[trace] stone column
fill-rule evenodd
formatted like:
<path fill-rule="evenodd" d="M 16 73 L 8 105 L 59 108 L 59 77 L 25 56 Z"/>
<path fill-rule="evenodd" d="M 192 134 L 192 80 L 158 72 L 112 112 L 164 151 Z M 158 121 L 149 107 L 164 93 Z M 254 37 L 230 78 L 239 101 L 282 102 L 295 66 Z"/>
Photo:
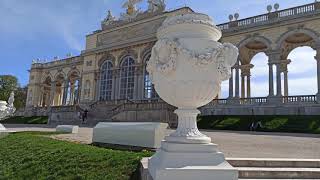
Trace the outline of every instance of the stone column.
<path fill-rule="evenodd" d="M 229 99 L 232 99 L 234 97 L 233 88 L 233 83 L 234 85 L 233 80 L 233 76 L 234 72 L 233 74 L 234 68 L 231 68 L 231 77 L 229 79 Z"/>
<path fill-rule="evenodd" d="M 114 99 L 116 100 L 120 99 L 120 77 L 121 69 L 117 69 L 116 71 L 115 69 L 114 80 L 115 81 L 114 84 L 115 84 L 114 89 Z"/>
<path fill-rule="evenodd" d="M 49 101 L 50 106 L 54 106 L 54 102 L 56 89 L 56 82 L 54 81 L 55 82 L 51 82 L 50 97 L 50 103 Z"/>
<path fill-rule="evenodd" d="M 280 63 L 277 63 L 276 65 L 276 69 L 277 73 L 276 71 L 277 75 L 276 77 L 277 79 L 277 95 L 278 97 L 282 96 L 282 92 L 281 79 L 281 74 Z"/>
<path fill-rule="evenodd" d="M 69 82 L 67 79 L 64 83 L 63 98 L 62 106 L 63 104 L 65 107 L 66 103 L 68 94 Z"/>
<path fill-rule="evenodd" d="M 275 96 L 274 95 L 274 84 L 273 69 L 273 64 L 271 63 L 267 64 L 269 65 L 269 97 Z"/>
<path fill-rule="evenodd" d="M 318 84 L 317 82 L 318 86 L 317 101 L 319 104 L 320 102 L 320 45 L 317 49 L 317 53 L 315 57 L 315 58 L 317 62 L 317 80 Z"/>
<path fill-rule="evenodd" d="M 240 92 L 239 94 L 240 90 L 240 79 L 239 64 L 239 60 L 238 60 L 236 68 L 235 83 L 235 98 L 240 98 Z"/>
<path fill-rule="evenodd" d="M 251 85 L 250 81 L 251 75 L 250 74 L 246 76 L 247 80 L 247 90 L 246 88 L 247 92 L 247 98 L 251 98 Z"/>
<path fill-rule="evenodd" d="M 73 105 L 74 103 L 74 97 L 75 91 L 74 93 L 75 89 L 75 82 L 71 82 L 70 91 L 70 100 L 69 105 Z"/>
<path fill-rule="evenodd" d="M 241 98 L 245 98 L 245 77 L 242 73 L 241 76 Z"/>
<path fill-rule="evenodd" d="M 99 101 L 100 99 L 100 85 L 101 87 L 100 82 L 101 82 L 100 77 L 100 72 L 96 72 L 98 73 L 95 73 L 95 77 L 94 81 L 95 85 L 95 90 L 93 91 L 94 93 L 94 99 L 95 101 Z"/>
<path fill-rule="evenodd" d="M 288 71 L 285 71 L 283 72 L 284 76 L 284 96 L 288 96 Z"/>

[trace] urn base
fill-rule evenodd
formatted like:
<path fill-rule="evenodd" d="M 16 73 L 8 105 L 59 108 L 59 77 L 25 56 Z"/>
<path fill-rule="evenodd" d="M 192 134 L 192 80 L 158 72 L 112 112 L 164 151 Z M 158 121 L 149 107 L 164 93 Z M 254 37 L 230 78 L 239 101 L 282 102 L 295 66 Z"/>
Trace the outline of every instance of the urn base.
<path fill-rule="evenodd" d="M 217 150 L 217 145 L 212 143 L 202 144 L 192 144 L 176 143 L 164 141 L 162 143 L 161 149 L 158 150 L 156 154 L 149 159 L 148 164 L 149 171 L 153 179 L 154 180 L 193 180 L 197 179 L 206 180 L 234 180 L 238 179 L 238 173 L 237 169 L 233 168 L 225 159 L 224 155 Z"/>

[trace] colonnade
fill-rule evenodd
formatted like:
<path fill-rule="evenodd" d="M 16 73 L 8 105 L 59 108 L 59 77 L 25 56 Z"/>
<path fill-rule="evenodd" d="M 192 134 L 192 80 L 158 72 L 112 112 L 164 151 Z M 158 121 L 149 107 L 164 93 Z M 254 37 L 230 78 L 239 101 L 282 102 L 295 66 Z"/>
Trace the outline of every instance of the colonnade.
<path fill-rule="evenodd" d="M 79 103 L 80 91 L 81 84 L 79 79 L 75 79 L 77 80 L 64 80 L 63 82 L 55 81 L 50 82 L 50 84 L 42 84 L 41 87 L 41 97 L 39 101 L 38 106 L 42 107 L 57 106 L 65 106 L 77 104 Z"/>
<path fill-rule="evenodd" d="M 290 59 L 281 59 L 281 53 L 278 51 L 269 51 L 265 53 L 269 58 L 268 62 L 269 70 L 269 93 L 268 97 L 273 98 L 271 97 L 276 97 L 289 96 L 288 72 L 288 68 L 287 68 L 291 61 Z M 251 98 L 251 70 L 254 66 L 251 64 L 247 64 L 241 65 L 241 59 L 239 58 L 235 66 L 231 68 L 232 75 L 229 80 L 229 95 L 228 99 L 238 99 Z M 317 62 L 317 70 L 318 92 L 317 96 L 320 101 L 320 46 L 317 50 L 317 55 L 314 57 Z M 273 74 L 275 69 L 275 75 Z M 274 90 L 276 86 L 276 91 Z"/>

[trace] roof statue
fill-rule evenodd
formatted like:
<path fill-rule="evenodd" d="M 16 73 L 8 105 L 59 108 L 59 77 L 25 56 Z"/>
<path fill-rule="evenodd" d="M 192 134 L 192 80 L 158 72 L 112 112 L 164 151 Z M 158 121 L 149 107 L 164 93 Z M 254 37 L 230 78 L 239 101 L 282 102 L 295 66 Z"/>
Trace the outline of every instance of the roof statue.
<path fill-rule="evenodd" d="M 136 4 L 137 4 L 143 0 L 127 0 L 123 5 L 122 7 L 125 8 L 127 8 L 127 12 L 126 13 L 122 13 L 120 19 L 123 20 L 129 20 L 133 19 L 139 14 L 139 10 L 136 9 Z"/>
<path fill-rule="evenodd" d="M 103 26 L 104 25 L 108 25 L 112 24 L 115 20 L 116 19 L 112 14 L 110 10 L 109 9 L 107 17 L 102 21 Z"/>
<path fill-rule="evenodd" d="M 148 0 L 148 12 L 153 13 L 158 11 L 162 11 L 165 10 L 165 1 L 163 0 Z"/>

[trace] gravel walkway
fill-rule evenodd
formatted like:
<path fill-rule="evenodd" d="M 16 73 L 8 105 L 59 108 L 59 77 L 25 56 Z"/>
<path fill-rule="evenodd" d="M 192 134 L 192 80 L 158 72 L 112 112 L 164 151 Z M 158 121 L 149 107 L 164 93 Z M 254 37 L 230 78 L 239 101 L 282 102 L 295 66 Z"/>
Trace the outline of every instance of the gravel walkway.
<path fill-rule="evenodd" d="M 285 158 L 320 159 L 320 135 L 297 134 L 277 133 L 262 133 L 240 132 L 216 131 L 201 131 L 211 137 L 213 142 L 219 145 L 219 149 L 228 157 L 239 158 Z M 91 143 L 92 135 L 92 128 L 80 128 L 78 134 L 64 134 L 51 136 L 52 138 L 80 143 L 89 144 Z M 16 127 L 18 128 L 9 127 L 9 130 L 16 131 L 55 131 L 55 128 L 45 127 Z M 168 134 L 173 131 L 168 130 Z"/>

